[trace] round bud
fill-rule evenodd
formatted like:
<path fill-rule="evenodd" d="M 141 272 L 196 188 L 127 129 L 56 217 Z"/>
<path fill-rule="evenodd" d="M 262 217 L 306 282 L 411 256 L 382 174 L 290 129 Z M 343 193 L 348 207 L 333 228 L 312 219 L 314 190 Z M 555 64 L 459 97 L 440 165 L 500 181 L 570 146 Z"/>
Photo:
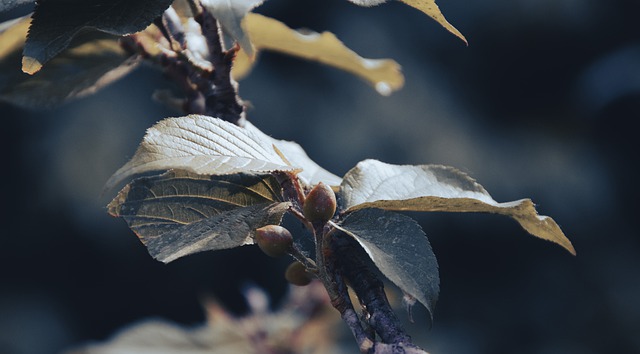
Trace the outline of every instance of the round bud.
<path fill-rule="evenodd" d="M 335 194 L 331 188 L 323 183 L 321 182 L 311 190 L 306 197 L 303 207 L 303 213 L 307 220 L 313 222 L 320 221 L 325 222 L 331 219 L 336 211 L 336 198 Z"/>
<path fill-rule="evenodd" d="M 255 240 L 261 250 L 266 254 L 272 257 L 280 257 L 286 254 L 291 248 L 293 241 L 291 233 L 285 228 L 278 225 L 269 225 L 262 227 L 255 230 Z"/>
<path fill-rule="evenodd" d="M 289 265 L 285 272 L 285 279 L 290 283 L 294 285 L 300 286 L 304 286 L 309 284 L 312 279 L 310 274 L 306 270 L 303 264 L 297 261 L 295 261 Z"/>

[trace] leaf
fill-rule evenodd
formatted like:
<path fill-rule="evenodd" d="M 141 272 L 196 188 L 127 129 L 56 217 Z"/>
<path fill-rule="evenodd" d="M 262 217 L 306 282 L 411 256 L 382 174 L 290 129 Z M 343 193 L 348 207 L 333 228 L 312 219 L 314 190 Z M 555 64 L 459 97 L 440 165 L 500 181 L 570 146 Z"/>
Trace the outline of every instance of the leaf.
<path fill-rule="evenodd" d="M 347 216 L 337 227 L 355 239 L 363 248 L 382 273 L 404 292 L 415 298 L 426 307 L 431 316 L 439 293 L 439 278 L 437 261 L 427 238 L 418 224 L 411 217 L 379 209 L 372 209 L 368 208 L 355 211 Z"/>
<path fill-rule="evenodd" d="M 36 0 L 0 0 L 0 13 L 8 11 L 16 7 L 27 4 L 34 4 Z"/>
<path fill-rule="evenodd" d="M 0 48 L 0 61 L 4 61 L 7 57 L 12 55 L 23 48 L 30 23 L 30 19 L 27 17 L 23 17 L 7 21 L 0 24 L 0 42 L 3 44 Z"/>
<path fill-rule="evenodd" d="M 248 343 L 243 342 L 238 334 L 229 333 L 229 330 L 223 331 L 215 327 L 199 326 L 194 329 L 164 320 L 154 319 L 141 322 L 125 327 L 106 342 L 85 344 L 64 352 L 66 354 L 114 354 L 135 353 L 148 354 L 152 353 L 171 354 L 218 354 L 223 353 L 225 348 L 239 352 L 250 349 Z M 230 338 L 231 344 L 222 343 L 223 350 L 218 350 L 218 344 L 212 339 L 212 331 L 216 331 L 216 339 L 220 340 L 218 332 L 222 332 Z"/>
<path fill-rule="evenodd" d="M 281 305 L 276 309 L 270 311 L 268 295 L 261 289 L 254 287 L 245 287 L 244 294 L 248 309 L 240 318 L 211 299 L 205 299 L 202 305 L 206 313 L 206 323 L 187 327 L 162 320 L 146 320 L 126 327 L 104 342 L 84 344 L 63 353 L 70 354 L 214 354 L 247 353 L 282 353 L 284 348 L 290 353 L 321 354 L 331 353 L 336 354 L 346 353 L 337 337 L 341 336 L 340 316 L 331 306 L 326 291 L 320 282 L 314 282 L 305 287 L 290 286 L 288 295 L 279 301 Z"/>
<path fill-rule="evenodd" d="M 174 169 L 179 169 L 205 175 L 219 175 L 243 172 L 266 172 L 278 170 L 294 170 L 295 168 L 286 164 L 273 148 L 272 140 L 251 130 L 243 128 L 217 118 L 199 115 L 192 115 L 183 117 L 164 119 L 149 129 L 132 159 L 121 168 L 107 181 L 105 189 L 109 190 L 126 178 L 146 172 Z"/>
<path fill-rule="evenodd" d="M 163 13 L 169 6 L 173 0 L 65 0 L 53 1 L 37 2 L 23 55 L 22 68 L 25 73 L 32 74 L 40 70 L 43 65 L 65 49 L 71 42 L 72 38 L 85 29 L 92 29 L 115 35 L 124 35 L 134 33 L 144 29 Z"/>
<path fill-rule="evenodd" d="M 432 18 L 450 32 L 468 44 L 466 38 L 453 26 L 447 21 L 434 0 L 399 0 L 408 5 L 419 10 Z M 353 3 L 362 6 L 373 6 L 381 4 L 388 0 L 348 0 Z"/>
<path fill-rule="evenodd" d="M 310 159 L 302 147 L 295 142 L 275 139 L 265 134 L 249 122 L 245 123 L 245 129 L 249 130 L 262 138 L 260 139 L 270 140 L 272 143 L 282 154 L 291 165 L 303 170 L 296 175 L 309 185 L 315 185 L 321 182 L 331 186 L 339 186 L 343 182 L 341 178 L 326 170 Z"/>
<path fill-rule="evenodd" d="M 340 194 L 344 209 L 349 212 L 365 208 L 380 208 L 388 210 L 423 211 L 458 212 L 484 212 L 501 214 L 512 217 L 529 233 L 540 238 L 557 243 L 575 255 L 575 249 L 554 220 L 547 216 L 539 216 L 530 198 L 504 203 L 497 203 L 483 187 L 467 175 L 451 167 L 436 165 L 393 165 L 374 160 L 366 160 L 361 162 L 344 176 Z"/>
<path fill-rule="evenodd" d="M 120 47 L 117 38 L 106 34 L 96 32 L 76 37 L 68 48 L 56 57 L 42 70 L 35 75 L 28 75 L 20 72 L 20 58 L 30 20 L 25 18 L 16 22 L 6 30 L 0 33 L 0 40 L 8 45 L 0 48 L 0 99 L 27 108 L 49 108 L 70 100 L 91 94 L 113 82 L 132 71 L 139 63 L 138 58 L 130 55 Z"/>
<path fill-rule="evenodd" d="M 306 59 L 312 60 L 344 70 L 360 77 L 373 86 L 381 95 L 388 95 L 402 87 L 404 83 L 404 78 L 400 70 L 399 64 L 389 59 L 366 59 L 361 57 L 347 47 L 331 33 L 327 32 L 320 33 L 310 32 L 303 33 L 292 29 L 277 20 L 250 12 L 244 19 L 243 24 L 256 50 L 271 50 Z M 232 71 L 234 78 L 239 79 L 246 75 L 250 69 L 252 62 L 245 57 L 239 56 Z"/>
<path fill-rule="evenodd" d="M 256 228 L 271 224 L 278 224 L 290 204 L 282 202 L 281 189 L 274 177 L 267 175 L 238 174 L 209 177 L 181 171 L 170 171 L 161 175 L 136 179 L 126 186 L 108 206 L 110 215 L 122 217 L 146 246 L 150 254 L 155 258 L 166 263 L 186 255 L 208 250 L 215 250 L 231 248 L 253 243 L 253 233 Z"/>
<path fill-rule="evenodd" d="M 463 34 L 459 31 L 452 25 L 447 21 L 434 0 L 399 0 L 406 4 L 419 10 L 426 14 L 435 20 L 446 29 L 450 32 L 455 35 L 463 41 L 468 45 L 468 43 Z"/>
<path fill-rule="evenodd" d="M 201 0 L 201 4 L 217 19 L 225 32 L 240 44 L 242 49 L 251 56 L 253 55 L 253 49 L 249 38 L 243 29 L 241 25 L 242 20 L 249 11 L 263 3 L 265 0 Z"/>

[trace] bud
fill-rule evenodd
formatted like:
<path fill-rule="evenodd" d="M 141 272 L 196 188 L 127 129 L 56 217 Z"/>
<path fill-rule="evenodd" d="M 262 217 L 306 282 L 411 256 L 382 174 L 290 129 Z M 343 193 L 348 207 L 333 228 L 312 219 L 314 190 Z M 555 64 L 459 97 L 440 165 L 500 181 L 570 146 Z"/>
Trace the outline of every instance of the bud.
<path fill-rule="evenodd" d="M 285 272 L 285 279 L 290 283 L 294 285 L 300 286 L 304 286 L 309 284 L 312 279 L 310 275 L 306 270 L 303 264 L 297 261 L 295 261 L 289 265 Z"/>
<path fill-rule="evenodd" d="M 278 225 L 269 225 L 262 227 L 255 230 L 255 240 L 261 250 L 266 254 L 272 257 L 280 257 L 288 253 L 292 245 L 293 241 L 291 233 L 285 228 Z"/>
<path fill-rule="evenodd" d="M 303 213 L 307 220 L 314 222 L 319 221 L 326 222 L 332 218 L 336 210 L 336 198 L 335 194 L 331 188 L 323 183 L 321 182 L 311 190 L 306 197 L 303 207 Z"/>

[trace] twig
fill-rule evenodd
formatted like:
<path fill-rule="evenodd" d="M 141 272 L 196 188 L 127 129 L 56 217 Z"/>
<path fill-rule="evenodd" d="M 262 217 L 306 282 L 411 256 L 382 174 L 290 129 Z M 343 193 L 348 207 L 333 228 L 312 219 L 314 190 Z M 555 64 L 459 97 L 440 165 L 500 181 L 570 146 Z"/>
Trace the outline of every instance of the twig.
<path fill-rule="evenodd" d="M 200 8 L 199 2 L 195 0 L 187 0 L 187 3 L 191 11 L 192 16 L 194 17 L 200 14 L 201 9 Z"/>
<path fill-rule="evenodd" d="M 163 14 L 160 22 L 161 26 L 157 26 L 161 29 L 169 41 L 170 41 L 172 49 L 179 51 L 186 49 L 186 37 L 185 30 L 182 24 L 179 16 L 175 10 L 171 5 Z M 179 48 L 175 48 L 176 43 Z"/>
<path fill-rule="evenodd" d="M 393 311 L 384 291 L 384 285 L 372 270 L 366 254 L 351 238 L 339 231 L 334 231 L 331 240 L 331 244 L 339 272 L 348 280 L 351 287 L 355 292 L 366 314 L 364 319 L 375 331 L 380 338 L 381 342 L 376 342 L 371 349 L 371 353 L 381 354 L 386 353 L 425 353 L 424 350 L 412 344 L 411 338 L 404 330 L 401 323 Z"/>
<path fill-rule="evenodd" d="M 224 51 L 218 22 L 204 7 L 195 19 L 200 25 L 209 49 L 209 59 L 213 65 L 214 70 L 209 77 L 200 77 L 200 79 L 194 81 L 205 98 L 206 114 L 212 116 L 228 121 L 237 125 L 243 125 L 244 119 L 244 108 L 240 99 L 237 94 L 237 84 L 231 77 L 231 69 L 235 53 L 239 50 L 237 46 L 227 51 Z"/>
<path fill-rule="evenodd" d="M 342 318 L 350 329 L 362 353 L 370 353 L 374 346 L 374 340 L 368 334 L 363 327 L 350 299 L 345 281 L 335 265 L 337 265 L 336 256 L 330 247 L 329 238 L 331 237 L 326 223 L 322 230 L 317 230 L 316 235 L 317 262 L 319 270 L 319 277 L 327 290 L 332 304 L 340 313 Z"/>

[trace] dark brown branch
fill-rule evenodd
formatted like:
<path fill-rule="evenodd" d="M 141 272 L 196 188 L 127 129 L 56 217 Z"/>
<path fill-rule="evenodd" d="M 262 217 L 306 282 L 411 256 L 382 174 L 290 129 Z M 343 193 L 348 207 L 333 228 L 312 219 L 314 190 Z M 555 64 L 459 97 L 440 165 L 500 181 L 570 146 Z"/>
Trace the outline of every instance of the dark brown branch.
<path fill-rule="evenodd" d="M 335 232 L 331 240 L 336 262 L 340 273 L 348 280 L 350 285 L 355 292 L 365 312 L 364 320 L 373 328 L 383 343 L 392 345 L 421 350 L 413 345 L 411 338 L 404 330 L 401 323 L 393 311 L 384 291 L 384 284 L 373 270 L 365 252 L 353 239 L 341 232 Z M 389 346 L 379 346 L 380 350 L 387 350 Z M 381 343 L 376 343 L 377 347 Z M 379 352 L 377 348 L 375 353 Z"/>
<path fill-rule="evenodd" d="M 317 253 L 318 258 L 317 262 L 319 271 L 319 277 L 327 290 L 332 304 L 340 313 L 342 318 L 350 329 L 362 353 L 370 353 L 374 345 L 374 338 L 370 337 L 361 322 L 354 308 L 348 293 L 347 285 L 337 266 L 337 259 L 338 255 L 334 254 L 331 244 L 331 234 L 326 233 L 329 230 L 321 225 L 317 225 L 316 237 Z"/>
<path fill-rule="evenodd" d="M 244 115 L 244 107 L 240 99 L 237 94 L 237 84 L 231 77 L 231 70 L 234 58 L 238 48 L 235 47 L 227 51 L 224 50 L 219 26 L 217 20 L 204 7 L 195 19 L 200 25 L 208 46 L 210 59 L 209 59 L 215 70 L 207 77 L 200 77 L 194 78 L 194 81 L 204 96 L 205 100 L 205 114 L 219 118 L 233 123 L 239 125 L 243 125 Z"/>
<path fill-rule="evenodd" d="M 145 47 L 143 37 L 136 34 L 125 37 L 122 42 L 124 48 L 131 52 L 139 55 L 162 68 L 165 74 L 183 90 L 186 97 L 183 102 L 182 109 L 186 114 L 202 114 L 219 118 L 238 125 L 242 125 L 244 121 L 244 107 L 241 100 L 237 94 L 237 83 L 231 78 L 231 69 L 238 47 L 225 51 L 221 37 L 218 22 L 205 8 L 201 9 L 195 19 L 200 24 L 202 33 L 207 43 L 209 53 L 207 58 L 211 65 L 204 65 L 195 60 L 188 47 L 185 31 L 174 9 L 170 7 L 155 23 L 161 34 L 157 39 L 165 38 L 169 44 L 170 49 L 165 49 L 159 54 L 149 54 L 154 52 Z"/>

